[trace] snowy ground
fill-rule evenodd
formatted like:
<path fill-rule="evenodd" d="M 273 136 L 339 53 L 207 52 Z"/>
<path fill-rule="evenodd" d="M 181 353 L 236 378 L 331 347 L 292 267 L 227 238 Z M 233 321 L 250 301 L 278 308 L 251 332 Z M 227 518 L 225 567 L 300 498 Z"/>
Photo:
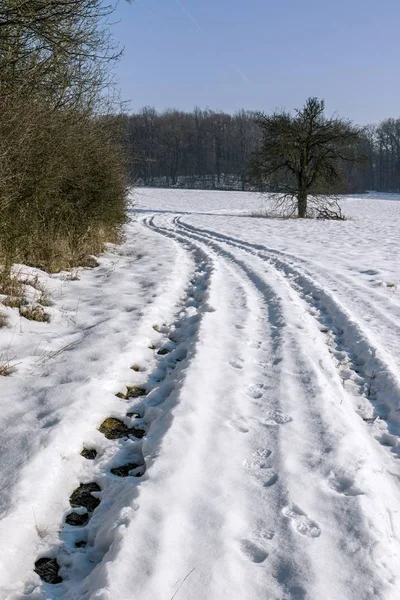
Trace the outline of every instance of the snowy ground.
<path fill-rule="evenodd" d="M 137 219 L 127 226 L 127 243 L 103 256 L 97 269 L 81 272 L 77 281 L 63 275 L 39 277 L 52 295 L 51 323 L 31 323 L 8 307 L 9 326 L 0 330 L 0 358 L 16 368 L 10 377 L 1 377 L 0 435 L 0 599 L 14 600 L 399 600 L 400 544 L 400 288 L 400 197 L 374 196 L 345 199 L 346 222 L 280 221 L 243 216 L 259 209 L 262 202 L 256 194 L 142 189 L 136 191 Z M 68 498 L 81 483 L 96 482 L 101 490 L 93 494 L 101 501 L 84 527 L 69 525 L 64 521 L 72 513 L 85 513 L 85 508 L 72 508 Z M 57 584 L 44 583 L 34 571 L 35 560 L 56 557 L 63 581 Z M 115 417 L 131 428 L 132 434 L 113 441 L 98 430 L 107 417 Z M 128 386 L 140 386 L 148 394 L 128 399 L 115 396 Z M 110 470 L 128 464 L 135 465 L 129 477 L 120 478 Z M 98 450 L 94 461 L 80 456 L 83 447 Z"/>

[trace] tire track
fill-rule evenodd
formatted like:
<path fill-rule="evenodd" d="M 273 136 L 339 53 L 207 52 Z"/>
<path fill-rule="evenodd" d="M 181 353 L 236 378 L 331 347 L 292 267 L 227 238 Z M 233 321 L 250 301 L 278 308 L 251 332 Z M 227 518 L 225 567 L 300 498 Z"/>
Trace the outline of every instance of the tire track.
<path fill-rule="evenodd" d="M 184 228 L 178 216 L 171 222 L 177 231 L 171 230 L 168 234 L 190 243 L 194 240 L 204 248 L 230 262 L 232 268 L 241 272 L 245 280 L 262 296 L 266 311 L 265 320 L 271 326 L 272 340 L 270 349 L 277 358 L 275 366 L 270 364 L 265 376 L 280 379 L 282 388 L 288 381 L 284 373 L 285 365 L 296 365 L 302 385 L 294 383 L 291 377 L 291 385 L 297 396 L 298 403 L 288 403 L 300 421 L 312 423 L 312 429 L 307 437 L 315 443 L 314 455 L 324 457 L 309 465 L 310 471 L 317 469 L 329 488 L 339 490 L 337 499 L 330 498 L 325 510 L 330 515 L 329 521 L 336 524 L 337 538 L 325 552 L 334 554 L 336 562 L 341 562 L 345 556 L 360 568 L 368 569 L 363 563 L 361 546 L 368 547 L 372 542 L 369 538 L 366 516 L 359 506 L 356 492 L 352 505 L 344 505 L 341 499 L 346 495 L 346 489 L 356 490 L 352 476 L 346 488 L 333 448 L 340 445 L 340 437 L 337 432 L 329 431 L 322 417 L 315 389 L 317 385 L 316 375 L 295 338 L 287 334 L 286 317 L 281 306 L 282 301 L 281 294 L 287 295 L 288 286 L 286 281 L 278 277 L 280 293 L 276 293 L 275 286 L 268 283 L 270 277 L 265 278 L 265 268 L 255 268 L 234 254 L 226 250 L 218 239 Z M 310 538 L 324 538 L 324 533 L 319 524 L 295 503 L 299 489 L 296 481 L 296 468 L 292 473 L 288 472 L 287 457 L 293 462 L 292 439 L 287 439 L 280 428 L 282 424 L 292 422 L 291 412 L 278 404 L 271 410 L 263 410 L 264 425 L 276 435 L 275 441 L 277 461 L 272 465 L 277 472 L 265 480 L 264 487 L 268 489 L 270 480 L 278 495 L 276 502 L 280 506 L 281 520 L 279 525 L 278 513 L 275 517 L 276 533 L 273 544 L 286 543 L 291 546 L 288 526 L 298 534 Z M 292 581 L 290 577 L 296 569 L 288 569 L 286 553 L 275 548 L 274 576 L 290 599 L 295 591 L 305 593 L 307 576 L 317 580 L 321 572 L 319 567 L 320 557 L 310 548 L 304 553 L 299 540 L 295 540 L 290 552 L 299 571 Z M 308 495 L 311 506 L 325 505 L 327 500 L 323 492 L 319 502 L 315 500 L 321 493 L 313 484 L 311 479 L 309 484 L 310 490 Z M 351 529 L 361 542 L 360 554 L 356 559 L 349 543 L 348 534 Z M 352 590 L 348 597 L 356 598 L 359 591 L 354 589 L 354 584 L 350 578 L 342 581 L 343 589 Z M 309 451 L 304 440 L 297 439 L 298 445 L 297 452 L 302 461 Z M 266 461 L 254 460 L 249 463 L 251 469 L 265 469 Z M 368 570 L 368 581 L 378 581 L 379 577 L 372 568 Z M 244 548 L 248 550 L 253 542 L 244 539 Z M 295 559 L 301 556 L 305 571 Z M 241 250 L 248 251 L 239 244 L 229 243 Z M 275 395 L 275 400 L 282 397 L 282 392 Z M 262 555 L 255 554 L 255 560 Z M 308 485 L 303 481 L 303 487 Z"/>
<path fill-rule="evenodd" d="M 253 498 L 258 497 L 256 512 L 252 514 L 252 523 L 249 527 L 249 536 L 240 541 L 240 548 L 250 561 L 257 564 L 263 562 L 268 556 L 266 549 L 266 540 L 274 539 L 274 551 L 268 587 L 273 579 L 286 594 L 291 594 L 291 590 L 301 590 L 305 588 L 305 583 L 314 569 L 311 559 L 304 555 L 302 539 L 296 534 L 301 527 L 292 527 L 292 521 L 286 517 L 285 509 L 291 506 L 290 494 L 287 489 L 284 476 L 280 479 L 276 473 L 284 473 L 284 459 L 281 446 L 281 428 L 293 420 L 285 411 L 280 399 L 281 375 L 281 365 L 286 352 L 284 338 L 286 324 L 280 298 L 258 273 L 230 253 L 212 244 L 204 244 L 204 240 L 191 238 L 185 234 L 162 227 L 157 227 L 160 232 L 191 248 L 193 244 L 209 255 L 214 255 L 213 262 L 217 261 L 218 257 L 223 257 L 223 265 L 239 283 L 247 296 L 246 309 L 256 314 L 259 326 L 256 337 L 251 345 L 257 352 L 258 360 L 263 366 L 263 378 L 250 385 L 245 392 L 250 402 L 256 405 L 259 415 L 257 419 L 244 420 L 239 415 L 239 421 L 233 424 L 240 433 L 252 432 L 257 440 L 253 455 L 243 461 L 243 466 L 260 485 L 252 491 Z M 303 519 L 302 535 L 308 536 L 308 523 L 314 523 L 300 508 L 296 507 L 291 511 L 298 510 Z M 292 556 L 294 565 L 288 571 L 287 552 Z M 265 405 L 261 398 L 268 393 L 268 403 Z M 278 511 L 270 508 L 271 500 L 273 508 L 277 505 L 282 508 Z M 285 540 L 284 548 L 280 548 L 280 540 Z M 271 355 L 276 357 L 272 364 L 270 360 Z M 313 532 L 318 530 L 316 523 Z M 150 223 L 154 225 L 155 216 Z M 262 587 L 259 594 L 266 590 Z"/>
<path fill-rule="evenodd" d="M 79 488 L 89 505 L 75 512 L 89 515 L 85 527 L 63 526 L 60 545 L 41 559 L 58 560 L 56 572 L 54 561 L 46 564 L 49 573 L 64 580 L 41 586 L 46 599 L 89 600 L 88 588 L 110 577 L 107 565 L 117 563 L 123 540 L 121 531 L 135 520 L 136 500 L 142 481 L 151 482 L 152 467 L 157 468 L 157 450 L 172 421 L 171 409 L 178 405 L 187 380 L 185 372 L 195 359 L 203 316 L 215 309 L 209 305 L 209 289 L 215 279 L 223 278 L 223 307 L 231 303 L 238 321 L 222 318 L 227 342 L 233 339 L 228 329 L 238 327 L 243 342 L 230 358 L 224 348 L 217 362 L 223 374 L 223 359 L 232 373 L 253 374 L 231 394 L 230 404 L 216 407 L 213 424 L 200 413 L 213 431 L 214 457 L 225 456 L 221 445 L 225 424 L 233 429 L 238 438 L 251 437 L 253 453 L 235 457 L 245 488 L 251 491 L 251 502 L 244 501 L 248 531 L 234 541 L 240 560 L 230 560 L 235 555 L 225 531 L 228 520 L 237 518 L 237 501 L 218 508 L 201 495 L 198 506 L 207 519 L 197 531 L 196 547 L 183 547 L 192 562 L 197 556 L 197 546 L 208 547 L 198 534 L 208 532 L 220 554 L 211 564 L 203 550 L 205 569 L 191 563 L 190 579 L 184 592 L 190 597 L 190 584 L 199 577 L 205 596 L 214 599 L 228 586 L 231 596 L 261 598 L 267 589 L 271 595 L 292 600 L 315 596 L 316 589 L 327 598 L 332 594 L 332 576 L 326 576 L 326 562 L 336 565 L 334 595 L 352 600 L 390 600 L 388 581 L 396 581 L 391 566 L 380 561 L 376 570 L 373 553 L 379 534 L 395 536 L 394 512 L 388 503 L 386 517 L 378 500 L 373 504 L 384 524 L 372 532 L 369 517 L 363 506 L 364 488 L 357 483 L 357 460 L 342 450 L 343 429 L 332 426 L 332 418 L 326 418 L 330 410 L 340 419 L 340 406 L 328 397 L 336 391 L 327 374 L 315 365 L 304 349 L 297 324 L 308 305 L 310 323 L 325 337 L 335 361 L 364 369 L 360 381 L 352 379 L 360 396 L 365 388 L 364 365 L 355 362 L 349 351 L 343 360 L 343 316 L 336 303 L 331 307 L 314 281 L 303 280 L 303 274 L 263 251 L 262 256 L 239 241 L 226 242 L 182 223 L 178 216 L 172 221 L 172 228 L 157 226 L 157 215 L 143 218 L 143 224 L 159 234 L 171 238 L 193 256 L 196 268 L 172 324 L 157 324 L 153 349 L 157 362 L 141 387 L 131 386 L 118 395 L 128 412 L 121 425 L 144 433 L 130 439 L 129 433 L 116 441 L 110 439 L 103 456 L 95 457 L 90 476 Z M 155 567 L 167 572 L 173 568 L 168 551 L 162 564 L 153 557 L 162 523 L 156 509 L 149 520 L 142 522 L 140 569 L 149 575 Z M 164 549 L 175 548 L 179 531 L 174 529 L 172 538 L 164 539 Z M 365 581 L 353 582 L 349 563 L 365 575 Z M 224 477 L 211 488 L 222 498 Z M 184 514 L 183 526 L 195 526 Z M 128 477 L 122 477 L 113 471 L 123 468 Z M 193 438 L 196 433 L 196 423 L 190 420 Z M 122 597 L 116 580 L 114 590 Z M 258 259 L 249 263 L 249 253 Z M 173 519 L 180 515 L 179 507 Z"/>
<path fill-rule="evenodd" d="M 337 369 L 343 381 L 350 380 L 360 399 L 356 404 L 356 410 L 362 419 L 370 425 L 375 437 L 385 446 L 389 446 L 396 456 L 400 455 L 400 382 L 389 362 L 389 358 L 382 355 L 381 349 L 376 348 L 365 335 L 361 327 L 351 316 L 344 307 L 339 304 L 330 293 L 308 275 L 302 272 L 283 259 L 284 253 L 277 251 L 268 250 L 265 246 L 247 243 L 218 233 L 213 234 L 208 230 L 199 229 L 182 222 L 181 217 L 175 217 L 174 222 L 175 226 L 193 234 L 202 235 L 207 239 L 215 239 L 225 244 L 241 249 L 271 265 L 284 276 L 286 281 L 306 303 L 309 307 L 309 313 L 316 318 L 325 337 Z M 384 421 L 387 432 L 383 430 L 379 421 Z"/>
<path fill-rule="evenodd" d="M 300 263 L 304 275 L 315 281 L 307 268 L 310 264 L 315 272 L 321 272 L 324 279 L 327 272 L 318 262 L 308 259 L 306 260 L 286 252 L 271 248 L 261 244 L 251 243 L 228 235 L 202 228 L 195 227 L 183 221 L 182 216 L 176 217 L 176 223 L 187 229 L 203 233 L 205 235 L 210 235 L 222 241 L 233 244 L 238 244 L 252 253 L 256 255 L 268 255 L 269 259 L 278 261 L 277 264 L 283 263 L 286 268 L 291 267 L 298 272 Z M 365 307 L 365 313 L 378 314 L 380 326 L 384 321 L 386 329 L 386 334 L 388 338 L 393 338 L 393 348 L 397 347 L 397 340 L 400 334 L 400 325 L 398 320 L 393 319 L 390 315 L 386 313 L 385 308 L 392 307 L 392 300 L 388 303 L 388 297 L 374 288 L 368 287 L 357 281 L 354 277 L 350 277 L 341 272 L 334 280 L 335 286 L 341 285 L 341 281 L 345 281 L 348 287 L 362 291 L 361 295 L 357 295 L 357 301 L 358 307 Z M 382 308 L 374 302 L 369 301 L 365 294 L 379 298 L 384 304 Z M 397 310 L 400 307 L 397 303 Z"/>

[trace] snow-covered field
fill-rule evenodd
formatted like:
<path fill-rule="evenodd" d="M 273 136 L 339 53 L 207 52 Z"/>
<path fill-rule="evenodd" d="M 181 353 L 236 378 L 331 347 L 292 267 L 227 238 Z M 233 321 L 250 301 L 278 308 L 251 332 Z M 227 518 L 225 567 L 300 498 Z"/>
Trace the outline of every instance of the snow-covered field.
<path fill-rule="evenodd" d="M 16 369 L 9 377 L 1 377 L 0 418 L 0 600 L 400 600 L 400 507 L 400 197 L 372 195 L 344 200 L 347 222 L 283 221 L 244 216 L 260 209 L 262 201 L 256 194 L 242 193 L 139 189 L 135 192 L 136 216 L 127 227 L 127 243 L 104 254 L 97 269 L 81 271 L 76 281 L 63 274 L 39 277 L 52 295 L 51 323 L 32 323 L 6 307 L 9 324 L 0 330 L 0 359 Z M 70 495 L 82 484 L 97 483 L 95 511 L 70 505 Z M 33 569 L 40 558 L 55 558 L 59 567 L 59 584 L 44 583 Z M 98 427 L 111 416 L 131 428 L 118 439 L 108 439 Z M 80 455 L 83 448 L 98 451 L 94 461 Z M 68 524 L 72 514 L 88 522 L 81 526 Z M 125 478 L 110 471 L 126 465 Z"/>

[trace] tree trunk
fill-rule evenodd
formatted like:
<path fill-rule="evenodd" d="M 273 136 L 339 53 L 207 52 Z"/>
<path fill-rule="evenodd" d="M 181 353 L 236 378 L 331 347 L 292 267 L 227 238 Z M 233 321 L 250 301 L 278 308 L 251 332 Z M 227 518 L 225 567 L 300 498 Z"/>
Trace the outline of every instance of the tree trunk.
<path fill-rule="evenodd" d="M 305 191 L 300 191 L 297 196 L 297 200 L 298 216 L 300 218 L 306 218 L 307 214 L 307 192 Z"/>

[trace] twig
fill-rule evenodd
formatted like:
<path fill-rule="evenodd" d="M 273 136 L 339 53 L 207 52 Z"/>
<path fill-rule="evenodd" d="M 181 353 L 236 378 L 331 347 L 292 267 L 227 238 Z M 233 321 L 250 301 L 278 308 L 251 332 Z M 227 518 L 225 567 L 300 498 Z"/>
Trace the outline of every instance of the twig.
<path fill-rule="evenodd" d="M 35 528 L 38 535 L 40 539 L 44 539 L 47 535 L 48 531 L 48 527 L 41 529 L 39 527 L 36 518 L 35 512 L 33 506 L 32 508 L 35 524 Z"/>
<path fill-rule="evenodd" d="M 195 567 L 193 567 L 193 568 L 185 577 L 182 581 L 181 583 L 173 595 L 170 600 L 173 600 L 176 596 L 179 591 L 185 582 L 194 571 L 195 569 Z"/>

